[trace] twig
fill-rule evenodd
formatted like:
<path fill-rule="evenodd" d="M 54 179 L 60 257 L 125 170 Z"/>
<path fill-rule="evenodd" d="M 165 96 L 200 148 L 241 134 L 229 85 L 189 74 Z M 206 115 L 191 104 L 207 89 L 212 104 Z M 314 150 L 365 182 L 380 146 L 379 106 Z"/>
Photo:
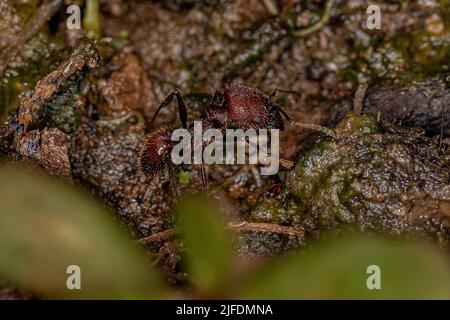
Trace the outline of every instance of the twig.
<path fill-rule="evenodd" d="M 140 238 L 138 241 L 140 244 L 149 244 L 157 241 L 164 240 L 168 240 L 168 239 L 173 237 L 174 236 L 178 233 L 178 231 L 174 229 L 168 229 L 161 232 L 156 233 L 147 237 Z"/>
<path fill-rule="evenodd" d="M 291 33 L 294 37 L 305 37 L 322 29 L 329 21 L 331 17 L 336 0 L 327 0 L 327 1 L 324 8 L 324 12 L 322 16 L 319 21 L 318 21 L 314 24 L 305 28 L 292 30 Z"/>
<path fill-rule="evenodd" d="M 353 103 L 353 109 L 356 114 L 361 115 L 363 110 L 363 106 L 364 98 L 365 98 L 368 87 L 368 84 L 360 84 L 358 87 L 356 92 L 355 95 Z"/>
<path fill-rule="evenodd" d="M 304 232 L 291 227 L 283 226 L 275 224 L 267 223 L 240 222 L 236 224 L 229 223 L 228 228 L 233 230 L 246 231 L 254 231 L 267 232 L 283 234 L 293 236 L 300 237 L 300 238 L 304 237 Z"/>
<path fill-rule="evenodd" d="M 249 231 L 268 232 L 288 235 L 303 238 L 304 236 L 304 232 L 291 227 L 283 226 L 277 224 L 265 223 L 240 222 L 238 223 L 229 223 L 227 229 L 239 231 Z M 139 238 L 138 243 L 145 245 L 153 243 L 158 241 L 167 240 L 173 237 L 179 233 L 179 231 L 175 229 L 169 229 L 159 232 L 147 237 Z"/>

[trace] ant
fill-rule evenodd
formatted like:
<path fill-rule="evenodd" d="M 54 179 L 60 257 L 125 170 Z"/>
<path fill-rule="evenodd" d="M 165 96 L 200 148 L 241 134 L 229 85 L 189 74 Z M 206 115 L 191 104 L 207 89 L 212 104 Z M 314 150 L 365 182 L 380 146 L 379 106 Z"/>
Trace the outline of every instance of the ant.
<path fill-rule="evenodd" d="M 244 129 L 275 129 L 284 130 L 283 116 L 290 125 L 321 132 L 336 139 L 334 132 L 329 129 L 319 125 L 299 123 L 294 121 L 291 117 L 271 100 L 280 92 L 300 94 L 297 92 L 275 89 L 268 95 L 257 89 L 244 85 L 238 85 L 216 92 L 205 113 L 201 117 L 203 130 L 210 128 L 222 130 L 233 127 Z M 165 168 L 168 172 L 171 183 L 176 191 L 174 171 L 170 158 L 170 154 L 175 143 L 171 139 L 172 130 L 168 128 L 162 128 L 149 133 L 142 148 L 139 160 L 140 168 L 147 178 L 151 178 Z M 187 110 L 182 97 L 177 89 L 166 97 L 149 123 L 153 122 L 161 109 L 168 106 L 175 96 L 177 100 L 179 116 L 183 128 L 192 130 L 192 124 L 188 129 L 187 120 Z M 207 179 L 204 164 L 201 164 L 201 176 L 204 189 L 207 190 Z"/>

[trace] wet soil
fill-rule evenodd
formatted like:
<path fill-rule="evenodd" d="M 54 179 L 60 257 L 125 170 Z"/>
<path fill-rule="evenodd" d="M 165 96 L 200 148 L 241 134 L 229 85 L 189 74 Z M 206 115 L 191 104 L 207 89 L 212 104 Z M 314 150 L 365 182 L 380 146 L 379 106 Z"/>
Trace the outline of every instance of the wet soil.
<path fill-rule="evenodd" d="M 46 171 L 84 186 L 103 201 L 136 238 L 146 237 L 173 228 L 174 189 L 165 173 L 148 180 L 138 169 L 138 156 L 147 132 L 164 126 L 178 127 L 176 106 L 163 109 L 151 127 L 147 125 L 161 101 L 173 90 L 180 89 L 188 108 L 190 122 L 199 118 L 215 91 L 242 82 L 268 93 L 275 88 L 301 92 L 301 97 L 283 94 L 275 101 L 297 121 L 335 127 L 339 122 L 344 133 L 342 118 L 353 108 L 354 93 L 362 83 L 370 86 L 361 110 L 374 115 L 377 132 L 351 133 L 335 142 L 320 139 L 319 135 L 288 126 L 281 136 L 281 158 L 298 161 L 292 172 L 260 178 L 250 166 L 208 166 L 207 171 L 211 195 L 222 203 L 225 213 L 237 220 L 268 221 L 316 234 L 340 227 L 342 222 L 357 222 L 365 230 L 379 230 L 397 233 L 417 231 L 441 242 L 449 240 L 448 219 L 449 157 L 448 153 L 449 115 L 450 8 L 447 1 L 379 1 L 382 14 L 382 30 L 367 30 L 366 25 L 368 0 L 337 1 L 324 25 L 310 34 L 304 31 L 325 16 L 325 1 L 261 1 L 257 0 L 165 1 L 100 1 L 101 37 L 95 41 L 79 40 L 85 34 L 66 30 L 64 10 L 49 12 L 51 19 L 19 46 L 7 40 L 20 34 L 41 5 L 39 0 L 19 2 L 5 1 L 0 4 L 3 19 L 0 25 L 0 52 L 14 52 L 0 55 L 3 76 L 0 85 L 0 119 L 6 122 L 0 129 L 0 154 L 10 159 L 38 164 Z M 251 255 L 265 255 L 304 245 L 306 240 L 274 233 L 244 232 L 237 251 Z M 186 278 L 177 268 L 180 257 L 175 243 L 161 240 L 146 245 L 149 253 L 158 259 L 172 282 L 181 283 Z M 176 173 L 181 196 L 201 191 L 200 170 L 194 166 L 182 166 Z M 335 157 L 304 168 L 302 163 L 321 154 Z M 312 182 L 309 175 L 324 169 L 331 181 Z M 334 158 L 347 159 L 340 169 L 328 162 Z M 298 185 L 294 182 L 301 176 L 308 178 Z M 304 194 L 312 188 L 316 194 Z"/>

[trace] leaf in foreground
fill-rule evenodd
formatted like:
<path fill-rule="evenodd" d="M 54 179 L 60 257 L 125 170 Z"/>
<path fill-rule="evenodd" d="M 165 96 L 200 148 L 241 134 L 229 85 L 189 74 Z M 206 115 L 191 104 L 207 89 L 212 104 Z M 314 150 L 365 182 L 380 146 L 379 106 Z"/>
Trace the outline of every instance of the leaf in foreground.
<path fill-rule="evenodd" d="M 421 244 L 414 242 L 396 242 L 387 239 L 365 238 L 360 236 L 333 241 L 319 245 L 310 252 L 293 257 L 286 257 L 274 262 L 250 277 L 237 289 L 237 298 L 260 299 L 437 299 L 450 299 L 450 268 L 447 255 L 430 245 Z M 375 273 L 368 266 L 379 266 L 381 290 L 374 289 L 369 290 L 367 286 L 368 278 L 370 284 L 374 284 L 373 278 L 369 279 Z"/>
<path fill-rule="evenodd" d="M 151 267 L 144 251 L 134 244 L 132 240 L 126 238 L 126 232 L 113 220 L 111 215 L 89 196 L 80 190 L 61 181 L 11 165 L 1 165 L 0 170 L 0 277 L 24 289 L 33 291 L 48 298 L 108 298 L 116 299 L 139 298 L 159 298 L 164 296 L 164 288 L 160 283 L 158 275 Z M 66 283 L 69 276 L 66 272 L 69 265 L 78 265 L 81 270 L 81 290 L 68 290 Z"/>
<path fill-rule="evenodd" d="M 186 244 L 186 268 L 192 278 L 194 284 L 203 292 L 209 292 L 220 287 L 228 277 L 232 258 L 230 244 L 231 240 L 224 227 L 220 222 L 221 220 L 218 215 L 212 204 L 206 202 L 199 198 L 194 198 L 185 202 L 180 209 L 179 224 L 183 239 Z"/>

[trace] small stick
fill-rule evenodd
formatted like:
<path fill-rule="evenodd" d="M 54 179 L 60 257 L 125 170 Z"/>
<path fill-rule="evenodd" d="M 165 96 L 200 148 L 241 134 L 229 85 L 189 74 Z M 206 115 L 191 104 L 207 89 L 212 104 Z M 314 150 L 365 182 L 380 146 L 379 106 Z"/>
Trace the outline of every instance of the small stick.
<path fill-rule="evenodd" d="M 143 244 L 149 244 L 157 241 L 164 240 L 168 240 L 168 239 L 173 237 L 174 236 L 178 233 L 175 229 L 169 229 L 162 231 L 146 237 L 140 238 L 138 241 L 138 243 Z"/>
<path fill-rule="evenodd" d="M 363 106 L 364 98 L 365 98 L 368 87 L 368 84 L 360 84 L 358 87 L 356 92 L 355 95 L 353 103 L 353 109 L 356 114 L 361 115 L 363 110 Z"/>
<path fill-rule="evenodd" d="M 240 222 L 238 223 L 229 223 L 227 229 L 239 231 L 249 231 L 268 232 L 288 235 L 303 238 L 304 236 L 304 232 L 291 227 L 283 226 L 277 224 L 265 223 Z M 180 232 L 175 229 L 168 229 L 161 232 L 156 233 L 147 237 L 140 238 L 137 242 L 144 245 L 163 240 L 168 240 Z"/>
<path fill-rule="evenodd" d="M 246 231 L 254 231 L 267 232 L 283 234 L 303 238 L 304 236 L 304 232 L 291 227 L 283 226 L 275 224 L 267 223 L 240 222 L 236 224 L 229 223 L 228 228 L 233 230 Z"/>

